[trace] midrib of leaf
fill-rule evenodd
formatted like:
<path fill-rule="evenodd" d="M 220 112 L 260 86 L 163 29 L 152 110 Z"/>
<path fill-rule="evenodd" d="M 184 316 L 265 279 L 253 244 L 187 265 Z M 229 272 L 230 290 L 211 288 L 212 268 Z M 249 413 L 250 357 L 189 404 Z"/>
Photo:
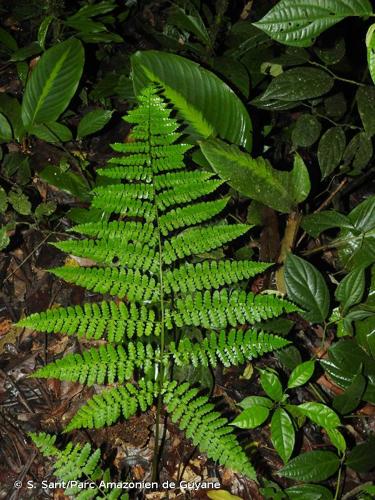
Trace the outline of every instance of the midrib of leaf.
<path fill-rule="evenodd" d="M 47 81 L 38 100 L 34 110 L 30 124 L 31 126 L 34 122 L 34 120 L 38 113 L 41 107 L 44 103 L 46 96 L 49 92 L 55 80 L 58 73 L 66 59 L 69 51 L 64 52 L 52 71 L 50 77 Z"/>

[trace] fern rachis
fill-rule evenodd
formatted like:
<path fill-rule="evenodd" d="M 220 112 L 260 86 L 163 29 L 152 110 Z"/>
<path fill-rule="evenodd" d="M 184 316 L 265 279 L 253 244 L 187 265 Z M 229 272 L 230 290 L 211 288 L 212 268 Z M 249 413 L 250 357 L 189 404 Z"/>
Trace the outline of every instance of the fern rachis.
<path fill-rule="evenodd" d="M 63 333 L 96 340 L 105 339 L 107 344 L 84 351 L 82 355 L 72 354 L 39 369 L 33 376 L 75 381 L 85 384 L 117 384 L 96 395 L 78 411 L 69 424 L 67 430 L 84 427 L 97 428 L 114 423 L 120 416 L 128 418 L 139 410 L 144 411 L 157 399 L 186 433 L 208 456 L 222 464 L 255 479 L 255 473 L 227 422 L 197 390 L 170 380 L 171 365 L 239 365 L 257 356 L 285 346 L 287 341 L 270 333 L 259 331 L 258 324 L 263 320 L 297 310 L 293 304 L 270 295 L 255 295 L 237 287 L 253 276 L 266 270 L 270 264 L 224 259 L 219 261 L 202 256 L 247 233 L 252 226 L 211 221 L 227 206 L 228 198 L 219 198 L 215 193 L 222 184 L 210 171 L 187 170 L 184 164 L 184 154 L 192 146 L 177 142 L 181 136 L 178 122 L 170 116 L 170 110 L 154 86 L 141 92 L 138 107 L 131 111 L 125 119 L 133 125 L 129 143 L 114 145 L 114 150 L 122 154 L 109 161 L 109 166 L 100 170 L 102 175 L 124 182 L 94 189 L 92 206 L 103 210 L 108 220 L 77 225 L 73 230 L 87 238 L 56 243 L 57 247 L 74 255 L 90 258 L 98 263 L 93 267 L 62 267 L 51 270 L 55 275 L 67 281 L 116 298 L 73 307 L 53 309 L 29 316 L 18 324 L 46 332 Z M 203 340 L 193 340 L 185 333 L 196 326 L 203 332 Z M 109 221 L 113 214 L 119 214 L 121 219 Z"/>

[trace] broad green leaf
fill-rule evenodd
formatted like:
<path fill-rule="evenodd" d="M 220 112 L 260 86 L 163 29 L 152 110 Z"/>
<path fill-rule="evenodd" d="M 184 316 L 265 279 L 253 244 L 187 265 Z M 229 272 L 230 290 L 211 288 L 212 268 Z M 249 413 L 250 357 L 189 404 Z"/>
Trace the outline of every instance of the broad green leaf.
<path fill-rule="evenodd" d="M 276 374 L 268 370 L 260 370 L 260 383 L 263 389 L 270 398 L 275 401 L 281 401 L 283 396 L 283 389 L 280 380 Z"/>
<path fill-rule="evenodd" d="M 284 490 L 288 494 L 288 498 L 291 500 L 333 500 L 332 493 L 325 487 L 320 485 L 304 484 L 298 484 L 300 485 L 293 486 Z"/>
<path fill-rule="evenodd" d="M 344 38 L 341 38 L 336 41 L 334 46 L 329 48 L 323 49 L 317 47 L 314 49 L 319 58 L 327 65 L 332 65 L 336 64 L 342 60 L 345 55 L 346 51 L 346 47 Z"/>
<path fill-rule="evenodd" d="M 215 75 L 192 61 L 177 55 L 156 51 L 145 51 L 136 53 L 131 57 L 134 87 L 137 92 L 151 81 L 161 84 L 167 98 L 171 100 L 181 115 L 193 127 L 187 131 L 195 137 L 206 138 L 215 134 L 233 143 L 238 144 L 250 150 L 252 142 L 252 125 L 247 111 L 245 107 L 233 91 Z M 199 87 L 199 92 L 195 91 Z"/>
<path fill-rule="evenodd" d="M 299 481 L 305 481 L 318 482 L 326 480 L 336 472 L 340 465 L 340 460 L 336 454 L 330 451 L 326 451 L 314 450 L 300 455 L 293 459 L 278 472 L 280 476 L 285 477 Z"/>
<path fill-rule="evenodd" d="M 332 444 L 335 446 L 339 453 L 344 454 L 346 450 L 346 442 L 344 437 L 339 430 L 335 428 L 336 429 L 326 429 L 327 434 Z"/>
<path fill-rule="evenodd" d="M 343 117 L 347 110 L 347 103 L 344 93 L 340 92 L 329 96 L 324 99 L 324 106 L 327 116 L 333 119 L 337 120 Z"/>
<path fill-rule="evenodd" d="M 340 258 L 344 266 L 348 269 L 352 269 L 359 266 L 364 267 L 373 263 L 375 259 L 375 196 L 371 196 L 354 208 L 348 217 L 353 227 L 348 228 L 343 228 L 335 241 L 338 249 Z"/>
<path fill-rule="evenodd" d="M 308 215 L 303 218 L 301 226 L 307 233 L 315 238 L 319 236 L 319 234 L 326 230 L 338 227 L 350 227 L 352 226 L 351 222 L 348 217 L 340 213 L 333 210 L 327 210 Z"/>
<path fill-rule="evenodd" d="M 230 424 L 240 428 L 249 429 L 255 428 L 262 424 L 268 417 L 269 413 L 269 409 L 264 406 L 254 405 L 242 411 Z"/>
<path fill-rule="evenodd" d="M 275 352 L 275 355 L 280 362 L 289 370 L 293 370 L 302 363 L 301 355 L 298 349 L 294 345 L 289 345 Z"/>
<path fill-rule="evenodd" d="M 9 32 L 4 29 L 0 27 L 0 43 L 12 52 L 17 50 L 19 48 L 15 39 Z"/>
<path fill-rule="evenodd" d="M 337 414 L 331 409 L 325 405 L 321 403 L 312 402 L 309 402 L 298 405 L 299 411 L 315 423 L 321 426 L 326 429 L 330 429 L 338 427 L 340 424 L 340 420 Z"/>
<path fill-rule="evenodd" d="M 12 136 L 13 136 L 11 127 L 6 117 L 3 113 L 0 113 L 0 142 L 8 142 L 12 140 Z"/>
<path fill-rule="evenodd" d="M 324 31 L 345 18 L 351 16 L 357 16 L 368 17 L 372 12 L 371 3 L 367 0 L 308 0 L 280 0 L 261 20 L 254 24 L 265 32 L 272 38 L 278 42 L 293 46 L 307 47 L 313 44 L 316 37 Z"/>
<path fill-rule="evenodd" d="M 46 51 L 40 59 L 31 76 L 27 83 L 22 104 L 22 119 L 26 128 L 30 129 L 34 124 L 38 124 L 54 122 L 66 108 L 75 93 L 82 74 L 84 61 L 84 51 L 81 42 L 75 39 L 71 39 L 56 45 Z"/>
<path fill-rule="evenodd" d="M 9 96 L 5 94 L 0 94 L 0 110 L 6 117 L 10 123 L 12 127 L 14 137 L 17 141 L 21 141 L 25 133 L 25 130 L 22 122 L 21 115 L 21 107 L 17 99 Z"/>
<path fill-rule="evenodd" d="M 358 109 L 362 122 L 364 128 L 369 137 L 372 137 L 375 133 L 375 89 L 372 85 L 372 87 L 360 87 L 357 93 L 356 97 L 357 101 Z"/>
<path fill-rule="evenodd" d="M 372 24 L 368 30 L 366 37 L 367 57 L 368 66 L 371 77 L 373 82 L 375 83 L 375 28 L 375 24 Z"/>
<path fill-rule="evenodd" d="M 34 135 L 40 139 L 50 143 L 63 142 L 67 142 L 72 140 L 72 134 L 69 128 L 62 124 L 56 122 L 52 122 L 39 125 L 33 125 L 29 130 L 30 135 Z"/>
<path fill-rule="evenodd" d="M 320 323 L 324 321 L 328 315 L 330 303 L 329 291 L 322 275 L 314 266 L 305 260 L 290 253 L 286 260 L 284 276 L 287 291 L 289 298 L 297 303 L 306 311 L 303 315 L 306 319 L 313 323 Z"/>
<path fill-rule="evenodd" d="M 13 207 L 15 211 L 22 215 L 29 215 L 31 212 L 31 204 L 27 196 L 21 192 L 19 191 L 10 191 L 8 194 L 8 199 L 10 203 Z"/>
<path fill-rule="evenodd" d="M 169 11 L 168 19 L 168 23 L 175 25 L 178 29 L 185 30 L 195 35 L 198 40 L 204 45 L 210 47 L 212 43 L 210 36 L 201 17 L 198 12 L 194 10 L 194 13 L 188 15 L 183 9 L 176 5 L 173 5 Z"/>
<path fill-rule="evenodd" d="M 343 314 L 351 307 L 356 304 L 360 302 L 363 296 L 365 288 L 365 268 L 358 267 L 349 273 L 339 284 L 335 292 L 335 296 L 338 301 L 341 302 L 341 306 Z"/>
<path fill-rule="evenodd" d="M 18 76 L 24 86 L 26 85 L 27 80 L 29 72 L 29 65 L 25 62 L 19 62 L 16 64 L 17 72 Z"/>
<path fill-rule="evenodd" d="M 310 190 L 310 183 L 308 171 L 303 161 L 299 155 L 295 155 L 294 166 L 292 172 L 284 172 L 273 169 L 269 162 L 261 157 L 253 158 L 248 154 L 241 151 L 236 145 L 229 145 L 217 139 L 211 139 L 200 143 L 201 150 L 213 169 L 235 189 L 244 195 L 282 212 L 288 212 L 300 202 L 306 198 Z"/>
<path fill-rule="evenodd" d="M 33 42 L 27 46 L 18 49 L 12 54 L 11 61 L 15 62 L 22 61 L 23 61 L 41 53 L 42 52 L 42 48 L 39 44 L 38 42 Z"/>
<path fill-rule="evenodd" d="M 82 138 L 86 136 L 94 133 L 102 129 L 108 122 L 111 118 L 113 111 L 100 109 L 89 112 L 80 120 L 78 127 L 77 134 L 77 138 Z"/>
<path fill-rule="evenodd" d="M 48 202 L 43 202 L 39 204 L 36 208 L 34 213 L 36 218 L 41 218 L 45 216 L 48 216 L 55 212 L 55 211 L 57 207 L 56 203 L 50 201 Z"/>
<path fill-rule="evenodd" d="M 40 46 L 44 51 L 45 48 L 45 42 L 49 27 L 53 19 L 53 15 L 49 15 L 45 17 L 44 17 L 38 29 L 37 39 Z"/>
<path fill-rule="evenodd" d="M 337 411 L 343 415 L 345 415 L 351 412 L 357 408 L 361 401 L 366 387 L 366 379 L 361 373 L 357 373 L 352 380 L 350 384 L 347 388 L 344 393 L 336 396 L 333 400 L 333 406 Z"/>
<path fill-rule="evenodd" d="M 346 143 L 346 138 L 345 133 L 341 127 L 332 127 L 325 132 L 319 141 L 318 150 L 318 160 L 323 179 L 324 178 L 331 174 L 340 164 L 344 154 Z"/>
<path fill-rule="evenodd" d="M 245 66 L 239 61 L 229 57 L 216 57 L 213 62 L 213 69 L 222 76 L 228 81 L 236 87 L 246 98 L 249 96 L 250 86 L 250 81 L 249 74 Z"/>
<path fill-rule="evenodd" d="M 284 463 L 287 463 L 291 455 L 292 455 L 295 443 L 295 434 L 293 422 L 287 412 L 282 408 L 277 408 L 272 417 L 271 422 L 271 440 L 276 450 L 282 459 Z"/>
<path fill-rule="evenodd" d="M 375 439 L 374 437 L 370 437 L 367 441 L 356 446 L 349 452 L 345 464 L 356 471 L 361 473 L 369 471 L 375 467 L 374 455 Z"/>
<path fill-rule="evenodd" d="M 343 159 L 344 164 L 347 168 L 351 166 L 350 175 L 357 175 L 367 166 L 371 159 L 373 154 L 373 147 L 371 139 L 366 132 L 358 132 L 351 140 L 347 146 L 344 152 Z"/>
<path fill-rule="evenodd" d="M 0 227 L 0 251 L 1 251 L 5 248 L 6 248 L 10 241 L 10 239 L 8 235 L 7 236 L 7 231 L 6 227 Z"/>
<path fill-rule="evenodd" d="M 292 132 L 292 139 L 293 143 L 297 146 L 304 147 L 308 147 L 315 143 L 318 139 L 320 135 L 321 129 L 321 125 L 315 116 L 308 114 L 303 114 L 297 119 L 296 123 Z"/>
<path fill-rule="evenodd" d="M 4 213 L 6 211 L 7 205 L 8 204 L 6 191 L 0 185 L 0 214 Z M 266 399 L 265 397 L 264 399 Z"/>
<path fill-rule="evenodd" d="M 314 360 L 310 360 L 299 365 L 294 369 L 290 375 L 288 382 L 288 389 L 293 388 L 301 386 L 305 384 L 312 376 L 315 368 L 315 364 Z"/>
<path fill-rule="evenodd" d="M 267 408 L 271 409 L 273 405 L 273 403 L 270 399 L 260 396 L 249 396 L 242 400 L 238 405 L 239 406 L 244 409 L 250 408 L 254 406 L 263 406 Z"/>
<path fill-rule="evenodd" d="M 43 169 L 43 170 L 40 174 L 41 179 L 45 180 L 45 181 L 70 194 L 83 201 L 88 201 L 90 198 L 89 191 L 89 187 L 83 179 L 82 177 L 70 171 L 66 172 L 61 171 L 58 167 L 50 165 Z"/>
<path fill-rule="evenodd" d="M 325 71 L 317 68 L 305 67 L 298 67 L 286 71 L 274 78 L 260 98 L 261 101 L 277 100 L 284 101 L 297 101 L 315 98 L 325 94 L 331 90 L 334 84 L 333 78 Z"/>

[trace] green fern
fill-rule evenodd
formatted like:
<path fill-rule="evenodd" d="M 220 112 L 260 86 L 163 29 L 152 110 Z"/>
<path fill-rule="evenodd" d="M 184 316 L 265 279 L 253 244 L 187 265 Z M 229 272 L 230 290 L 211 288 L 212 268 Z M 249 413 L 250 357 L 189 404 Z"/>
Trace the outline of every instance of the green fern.
<path fill-rule="evenodd" d="M 298 309 L 291 303 L 271 295 L 256 295 L 246 291 L 246 280 L 266 270 L 270 264 L 226 259 L 216 260 L 209 253 L 248 233 L 252 226 L 241 224 L 229 224 L 217 219 L 230 199 L 219 195 L 223 182 L 212 173 L 185 167 L 184 155 L 191 145 L 176 142 L 181 136 L 178 122 L 170 116 L 171 111 L 154 86 L 141 92 L 138 107 L 129 112 L 125 120 L 133 125 L 129 143 L 112 146 L 119 155 L 111 159 L 107 167 L 99 170 L 101 175 L 124 182 L 93 189 L 92 206 L 100 209 L 109 217 L 119 213 L 121 220 L 91 222 L 71 228 L 83 238 L 54 243 L 62 251 L 93 260 L 95 265 L 88 267 L 65 266 L 51 270 L 58 277 L 98 293 L 109 295 L 116 298 L 73 307 L 53 309 L 27 317 L 18 324 L 44 332 L 62 333 L 95 340 L 105 339 L 107 344 L 87 350 L 80 354 L 71 354 L 37 370 L 34 376 L 55 378 L 88 384 L 117 384 L 96 395 L 78 411 L 67 427 L 67 431 L 82 427 L 99 428 L 148 409 L 159 397 L 172 418 L 207 455 L 222 464 L 255 480 L 255 472 L 227 422 L 198 390 L 169 380 L 172 365 L 216 366 L 219 362 L 225 366 L 237 365 L 286 345 L 288 341 L 269 333 L 247 327 Z M 202 331 L 202 341 L 193 341 L 188 338 L 189 330 L 197 327 Z"/>
<path fill-rule="evenodd" d="M 99 465 L 101 457 L 100 448 L 93 452 L 89 443 L 87 443 L 83 446 L 79 444 L 74 445 L 70 442 L 62 451 L 55 446 L 56 436 L 52 436 L 42 432 L 38 434 L 34 433 L 28 433 L 34 443 L 39 449 L 43 456 L 52 458 L 54 462 L 53 468 L 55 476 L 63 483 L 74 482 L 65 489 L 65 495 L 74 496 L 78 500 L 101 499 L 113 500 L 120 497 L 124 500 L 129 498 L 127 494 L 121 496 L 121 489 L 110 489 L 95 486 L 95 482 L 101 481 L 105 484 L 109 482 L 109 471 L 103 471 Z M 74 485 L 75 481 L 90 481 L 90 488 L 82 489 L 78 485 Z"/>

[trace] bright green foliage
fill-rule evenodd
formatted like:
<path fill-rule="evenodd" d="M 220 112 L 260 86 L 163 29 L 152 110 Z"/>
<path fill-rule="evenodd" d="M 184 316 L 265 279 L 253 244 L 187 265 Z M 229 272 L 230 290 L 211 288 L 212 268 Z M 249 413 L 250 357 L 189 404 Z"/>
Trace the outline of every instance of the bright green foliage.
<path fill-rule="evenodd" d="M 100 468 L 99 464 L 101 456 L 100 449 L 92 451 L 91 446 L 88 442 L 83 446 L 80 444 L 73 445 L 71 441 L 62 451 L 55 446 L 56 437 L 42 432 L 40 433 L 30 433 L 29 435 L 34 443 L 45 457 L 53 457 L 54 462 L 53 473 L 60 481 L 67 483 L 70 481 L 88 481 L 93 482 L 99 480 L 108 480 L 106 473 Z M 99 498 L 108 500 L 118 498 L 121 494 L 121 489 L 113 489 L 109 491 L 105 488 L 92 487 L 84 489 L 73 485 L 65 490 L 65 495 L 74 496 L 77 500 Z"/>
<path fill-rule="evenodd" d="M 271 295 L 255 295 L 246 291 L 246 280 L 268 268 L 269 264 L 228 259 L 216 260 L 211 252 L 246 234 L 251 227 L 244 224 L 230 224 L 215 219 L 228 203 L 228 198 L 219 196 L 223 183 L 212 173 L 184 167 L 184 153 L 192 146 L 175 141 L 180 138 L 178 121 L 170 117 L 170 109 L 158 94 L 158 88 L 150 87 L 139 96 L 139 106 L 130 112 L 125 119 L 134 126 L 127 144 L 114 144 L 114 150 L 121 154 L 109 160 L 109 167 L 100 169 L 101 175 L 125 182 L 94 188 L 92 206 L 100 209 L 108 215 L 121 214 L 120 221 L 94 221 L 76 226 L 73 230 L 86 238 L 54 243 L 60 250 L 95 261 L 89 266 L 65 266 L 51 270 L 56 276 L 101 294 L 107 294 L 115 297 L 78 306 L 54 309 L 31 315 L 18 324 L 45 332 L 60 332 L 96 340 L 105 339 L 107 343 L 76 354 L 71 354 L 38 370 L 34 376 L 79 382 L 83 384 L 117 384 L 93 397 L 72 419 L 66 430 L 85 427 L 98 428 L 112 424 L 121 417 L 129 418 L 139 410 L 145 411 L 161 396 L 172 418 L 207 455 L 218 462 L 254 479 L 255 473 L 226 419 L 222 418 L 197 390 L 167 380 L 173 362 L 178 365 L 237 365 L 286 345 L 288 341 L 269 333 L 259 332 L 245 327 L 299 309 L 291 303 Z M 189 331 L 200 327 L 203 340 L 188 340 Z M 183 331 L 177 343 L 178 329 Z"/>

